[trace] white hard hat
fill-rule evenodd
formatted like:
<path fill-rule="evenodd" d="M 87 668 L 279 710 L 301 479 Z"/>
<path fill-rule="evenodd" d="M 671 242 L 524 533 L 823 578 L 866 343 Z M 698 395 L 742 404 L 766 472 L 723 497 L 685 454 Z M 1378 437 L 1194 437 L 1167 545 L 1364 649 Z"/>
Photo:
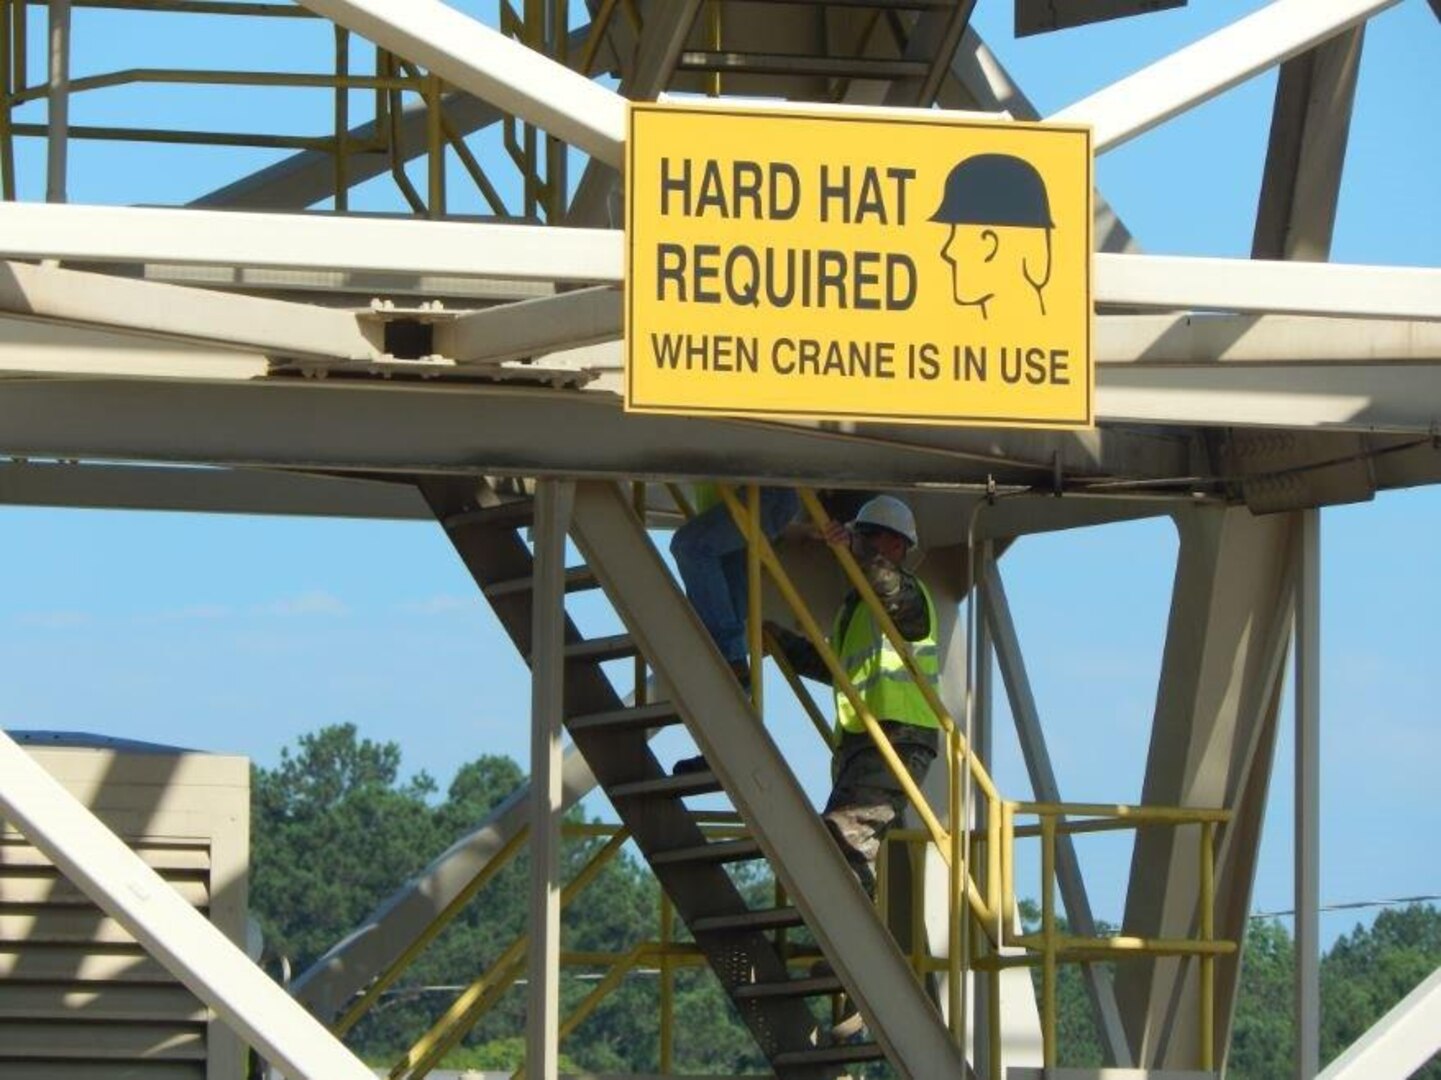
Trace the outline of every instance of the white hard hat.
<path fill-rule="evenodd" d="M 913 546 L 918 545 L 918 537 L 913 513 L 904 501 L 890 495 L 880 495 L 869 500 L 860 509 L 852 523 L 854 525 L 871 525 L 885 528 L 901 535 Z"/>

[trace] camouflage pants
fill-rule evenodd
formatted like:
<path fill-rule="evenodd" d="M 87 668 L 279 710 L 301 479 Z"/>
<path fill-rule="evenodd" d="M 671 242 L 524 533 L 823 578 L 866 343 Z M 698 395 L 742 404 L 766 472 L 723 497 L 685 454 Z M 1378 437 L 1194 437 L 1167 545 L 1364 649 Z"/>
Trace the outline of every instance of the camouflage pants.
<path fill-rule="evenodd" d="M 829 831 L 864 889 L 874 898 L 876 890 L 875 861 L 884 837 L 902 815 L 908 800 L 899 782 L 868 735 L 845 734 L 833 760 L 833 788 L 822 815 Z M 930 730 L 893 722 L 882 722 L 881 726 L 913 780 L 920 786 L 936 754 L 936 733 Z"/>

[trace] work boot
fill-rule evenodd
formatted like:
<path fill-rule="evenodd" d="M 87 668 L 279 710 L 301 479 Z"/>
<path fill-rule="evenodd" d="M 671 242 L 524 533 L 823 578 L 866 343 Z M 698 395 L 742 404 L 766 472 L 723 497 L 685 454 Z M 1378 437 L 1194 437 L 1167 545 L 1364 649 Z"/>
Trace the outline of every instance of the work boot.
<path fill-rule="evenodd" d="M 864 1018 L 846 993 L 840 996 L 841 1006 L 839 1018 L 834 1022 L 829 1030 L 831 1041 L 835 1043 L 845 1042 L 859 1036 L 866 1028 Z"/>
<path fill-rule="evenodd" d="M 746 693 L 750 694 L 752 686 L 751 679 L 751 674 L 748 661 L 744 659 L 728 661 L 729 667 Z"/>
<path fill-rule="evenodd" d="M 839 994 L 840 1008 L 837 1018 L 829 1029 L 829 1041 L 834 1044 L 844 1042 L 854 1038 L 864 1031 L 866 1027 L 864 1019 L 848 995 L 843 992 Z M 808 972 L 814 978 L 834 977 L 834 968 L 825 958 L 813 962 Z"/>

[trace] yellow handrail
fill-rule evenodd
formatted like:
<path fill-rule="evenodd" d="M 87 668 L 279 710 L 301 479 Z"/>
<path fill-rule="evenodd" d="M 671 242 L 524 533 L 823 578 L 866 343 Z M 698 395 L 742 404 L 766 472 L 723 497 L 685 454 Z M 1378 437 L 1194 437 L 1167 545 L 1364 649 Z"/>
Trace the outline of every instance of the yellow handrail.
<path fill-rule="evenodd" d="M 443 1014 L 392 1069 L 389 1075 L 393 1080 L 406 1076 L 422 1076 L 429 1072 L 464 1036 L 498 996 L 509 987 L 525 968 L 525 953 L 529 944 L 529 935 L 522 935 L 501 955 L 481 977 L 470 984 Z M 562 890 L 560 900 L 562 908 L 570 903 L 599 873 L 629 839 L 629 830 L 621 829 L 595 853 Z"/>
<path fill-rule="evenodd" d="M 846 697 L 929 833 L 948 866 L 955 868 L 956 860 L 950 832 L 945 829 L 881 728 L 878 721 L 859 694 L 829 642 L 829 636 L 822 630 L 782 566 L 768 539 L 762 533 L 755 538 L 762 563 L 832 677 L 833 683 Z M 971 907 L 984 926 L 992 920 L 991 908 L 970 876 L 966 875 L 964 890 Z M 728 485 L 721 484 L 716 487 L 738 525 L 744 529 L 747 514 Z M 880 616 L 899 639 L 899 633 L 880 607 L 878 600 L 861 574 L 863 600 L 874 605 Z M 859 575 L 860 571 L 847 552 L 839 552 Z M 809 492 L 801 491 L 802 498 L 815 499 Z M 918 677 L 917 682 L 928 689 L 927 680 Z M 927 700 L 939 704 L 932 691 Z M 908 644 L 903 655 L 909 655 Z"/>

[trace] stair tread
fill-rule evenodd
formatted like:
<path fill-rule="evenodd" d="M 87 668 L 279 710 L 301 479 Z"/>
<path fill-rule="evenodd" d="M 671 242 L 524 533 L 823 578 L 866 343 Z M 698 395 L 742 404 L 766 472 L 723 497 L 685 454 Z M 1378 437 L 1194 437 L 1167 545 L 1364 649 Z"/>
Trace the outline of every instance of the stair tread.
<path fill-rule="evenodd" d="M 717 862 L 736 861 L 760 857 L 762 853 L 760 846 L 753 838 L 740 838 L 672 849 L 652 854 L 649 859 L 653 865 L 665 865 L 687 862 Z"/>
<path fill-rule="evenodd" d="M 494 582 L 485 586 L 482 591 L 486 597 L 492 599 L 529 592 L 534 588 L 534 580 L 532 575 Z M 584 565 L 566 568 L 564 582 L 564 591 L 569 593 L 597 587 L 599 583 L 592 569 Z"/>
<path fill-rule="evenodd" d="M 705 794 L 724 790 L 714 773 L 707 770 L 677 775 L 669 775 L 615 785 L 606 791 L 611 799 L 655 795 L 681 796 Z"/>
<path fill-rule="evenodd" d="M 884 1051 L 876 1042 L 856 1042 L 779 1053 L 772 1060 L 773 1067 L 784 1068 L 812 1065 L 842 1064 L 885 1059 Z"/>
<path fill-rule="evenodd" d="M 724 932 L 734 930 L 761 930 L 782 929 L 805 926 L 804 920 L 799 910 L 792 906 L 772 909 L 748 910 L 741 913 L 702 917 L 692 920 L 690 924 L 693 933 Z"/>
<path fill-rule="evenodd" d="M 516 528 L 534 523 L 534 501 L 527 498 L 507 500 L 495 505 L 463 511 L 447 516 L 442 523 L 447 530 L 475 526 Z"/>
<path fill-rule="evenodd" d="M 783 980 L 772 982 L 747 984 L 733 988 L 732 995 L 738 999 L 783 998 L 788 997 L 808 997 L 837 994 L 844 991 L 844 986 L 836 975 L 826 975 Z"/>
<path fill-rule="evenodd" d="M 630 730 L 645 728 L 669 726 L 680 722 L 681 718 L 673 703 L 664 701 L 602 712 L 581 715 L 569 719 L 566 726 L 572 731 L 591 731 L 599 729 Z"/>
<path fill-rule="evenodd" d="M 636 655 L 636 644 L 629 634 L 622 633 L 569 642 L 564 647 L 564 655 L 567 660 L 588 660 L 596 662 Z"/>

